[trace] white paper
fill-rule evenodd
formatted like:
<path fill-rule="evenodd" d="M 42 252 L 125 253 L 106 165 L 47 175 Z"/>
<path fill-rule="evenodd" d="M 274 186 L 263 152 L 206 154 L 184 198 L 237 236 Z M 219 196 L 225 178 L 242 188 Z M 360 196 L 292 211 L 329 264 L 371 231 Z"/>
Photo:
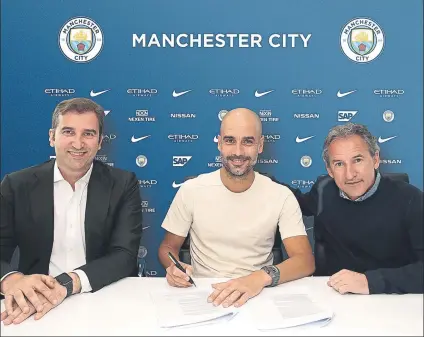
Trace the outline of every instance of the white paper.
<path fill-rule="evenodd" d="M 211 292 L 210 291 L 193 289 L 173 289 L 173 291 L 151 292 L 151 296 L 156 309 L 158 323 L 160 328 L 166 328 L 193 325 L 198 325 L 199 323 L 210 324 L 218 322 L 218 319 L 226 317 L 230 318 L 239 311 L 233 307 L 225 308 L 221 305 L 216 307 L 211 303 L 207 303 L 207 299 Z"/>
<path fill-rule="evenodd" d="M 251 311 L 252 322 L 255 327 L 260 330 L 266 330 L 284 328 L 296 326 L 320 321 L 324 322 L 333 318 L 333 311 L 312 300 L 307 294 L 271 293 L 258 299 L 254 306 L 250 307 Z"/>

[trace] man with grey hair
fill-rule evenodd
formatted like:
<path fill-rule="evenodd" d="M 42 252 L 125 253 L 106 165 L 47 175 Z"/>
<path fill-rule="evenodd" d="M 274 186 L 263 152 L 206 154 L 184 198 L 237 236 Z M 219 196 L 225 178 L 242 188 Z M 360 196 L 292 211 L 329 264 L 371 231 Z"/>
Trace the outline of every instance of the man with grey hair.
<path fill-rule="evenodd" d="M 379 169 L 380 158 L 377 140 L 364 125 L 349 123 L 333 127 L 324 141 L 323 158 L 329 176 L 319 178 L 308 193 L 303 194 L 300 190 L 292 190 L 298 200 L 304 215 L 314 216 L 316 275 L 324 275 L 331 276 L 327 284 L 341 293 L 375 294 L 380 293 L 423 293 L 423 192 L 414 186 L 402 181 L 393 180 L 380 174 Z M 324 252 L 325 261 L 319 261 Z"/>
<path fill-rule="evenodd" d="M 264 139 L 260 120 L 257 114 L 245 108 L 239 108 L 231 111 L 223 118 L 218 139 L 218 148 L 222 157 L 223 168 L 186 181 L 179 189 L 162 224 L 166 232 L 165 237 L 159 248 L 159 259 L 167 272 L 166 277 L 169 284 L 176 287 L 190 287 L 188 274 L 197 277 L 211 277 L 232 278 L 227 282 L 213 284 L 213 291 L 207 299 L 215 305 L 232 306 L 241 306 L 250 298 L 260 293 L 265 286 L 273 286 L 312 274 L 314 270 L 314 261 L 310 244 L 306 234 L 299 205 L 290 190 L 274 182 L 269 178 L 254 171 L 258 155 L 262 152 Z M 176 257 L 189 232 L 190 234 L 191 265 L 181 263 L 186 273 L 179 270 L 168 257 L 169 251 Z M 272 249 L 278 227 L 289 258 L 273 266 Z"/>
<path fill-rule="evenodd" d="M 75 98 L 58 103 L 53 113 L 49 138 L 50 146 L 55 149 L 56 159 L 6 175 L 1 183 L 0 261 L 1 293 L 5 295 L 5 311 L 0 314 L 4 324 L 19 324 L 33 314 L 35 319 L 39 319 L 69 296 L 79 293 L 96 291 L 120 279 L 135 274 L 137 253 L 141 236 L 141 202 L 138 184 L 135 174 L 112 167 L 93 159 L 102 145 L 104 109 L 91 100 L 84 98 Z M 19 247 L 19 264 L 16 269 L 10 264 L 15 248 Z"/>

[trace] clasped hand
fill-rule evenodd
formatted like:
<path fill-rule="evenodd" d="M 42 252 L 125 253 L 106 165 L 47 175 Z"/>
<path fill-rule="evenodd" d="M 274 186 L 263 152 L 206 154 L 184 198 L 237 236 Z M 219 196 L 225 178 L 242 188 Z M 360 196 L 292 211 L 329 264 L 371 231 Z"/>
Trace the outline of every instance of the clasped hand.
<path fill-rule="evenodd" d="M 9 275 L 18 279 L 10 286 L 4 290 L 5 300 L 5 311 L 1 312 L 0 321 L 3 321 L 4 325 L 8 325 L 12 323 L 16 324 L 20 323 L 35 313 L 34 319 L 38 320 L 53 308 L 59 305 L 65 299 L 67 292 L 66 288 L 58 283 L 54 278 L 50 276 L 37 274 L 31 275 L 20 275 L 19 279 L 17 275 Z"/>

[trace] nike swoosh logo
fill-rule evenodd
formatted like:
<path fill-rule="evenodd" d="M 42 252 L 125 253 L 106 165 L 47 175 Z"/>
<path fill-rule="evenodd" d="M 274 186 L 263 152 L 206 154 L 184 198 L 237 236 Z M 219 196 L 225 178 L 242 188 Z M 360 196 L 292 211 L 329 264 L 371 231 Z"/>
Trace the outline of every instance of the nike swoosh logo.
<path fill-rule="evenodd" d="M 134 143 L 147 138 L 151 136 L 149 135 L 145 136 L 139 138 L 135 138 L 134 136 L 132 136 L 131 141 L 132 142 Z"/>
<path fill-rule="evenodd" d="M 149 228 L 151 226 L 146 226 L 141 228 L 143 229 L 141 230 L 145 230 Z"/>
<path fill-rule="evenodd" d="M 179 184 L 175 183 L 175 180 L 172 184 L 172 185 L 173 188 L 177 188 L 181 186 L 182 185 L 184 184 L 182 183 Z"/>
<path fill-rule="evenodd" d="M 214 142 L 217 143 L 218 142 L 218 138 L 216 135 L 214 138 Z"/>
<path fill-rule="evenodd" d="M 304 138 L 299 138 L 297 135 L 296 140 L 296 142 L 299 143 L 306 141 L 316 136 L 312 136 Z"/>
<path fill-rule="evenodd" d="M 95 97 L 100 95 L 109 91 L 111 89 L 109 89 L 102 91 L 98 92 L 94 92 L 93 90 L 90 91 L 90 95 L 91 97 Z"/>
<path fill-rule="evenodd" d="M 111 111 L 112 110 L 104 110 L 104 115 L 107 116 Z"/>
<path fill-rule="evenodd" d="M 258 98 L 268 94 L 274 91 L 275 90 L 272 90 L 264 92 L 261 93 L 256 90 L 255 93 L 255 97 L 256 97 Z"/>
<path fill-rule="evenodd" d="M 178 97 L 183 95 L 193 90 L 189 90 L 181 92 L 177 92 L 174 90 L 172 95 L 174 96 L 172 97 Z"/>
<path fill-rule="evenodd" d="M 340 90 L 337 92 L 337 97 L 341 98 L 353 93 L 357 91 L 358 90 L 348 91 L 350 92 L 341 93 Z"/>
<path fill-rule="evenodd" d="M 383 138 L 379 137 L 378 140 L 379 143 L 383 143 L 393 139 L 397 137 L 398 136 L 392 136 L 394 137 Z"/>

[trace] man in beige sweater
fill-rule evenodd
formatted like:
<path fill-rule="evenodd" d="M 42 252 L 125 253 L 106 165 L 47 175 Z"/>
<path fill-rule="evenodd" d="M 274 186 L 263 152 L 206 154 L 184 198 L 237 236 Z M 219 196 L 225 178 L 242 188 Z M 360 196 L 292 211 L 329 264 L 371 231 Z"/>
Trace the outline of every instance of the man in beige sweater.
<path fill-rule="evenodd" d="M 240 108 L 229 112 L 223 119 L 218 140 L 218 148 L 221 154 L 223 167 L 216 171 L 201 175 L 184 183 L 177 193 L 163 222 L 162 226 L 166 231 L 165 237 L 159 248 L 159 258 L 167 273 L 166 277 L 169 285 L 179 287 L 191 287 L 188 275 L 199 277 L 222 277 L 233 279 L 227 282 L 211 285 L 215 289 L 208 298 L 209 302 L 226 307 L 232 305 L 241 306 L 250 298 L 260 293 L 265 286 L 273 286 L 310 275 L 314 272 L 315 266 L 313 254 L 305 229 L 299 204 L 290 190 L 253 170 L 258 156 L 262 151 L 264 140 L 260 118 L 252 110 Z M 181 263 L 186 273 L 176 268 L 167 255 L 169 251 L 177 258 L 180 249 L 189 232 L 190 240 L 191 265 Z M 272 266 L 273 258 L 272 249 L 274 242 L 277 226 L 289 258 L 276 266 Z"/>

